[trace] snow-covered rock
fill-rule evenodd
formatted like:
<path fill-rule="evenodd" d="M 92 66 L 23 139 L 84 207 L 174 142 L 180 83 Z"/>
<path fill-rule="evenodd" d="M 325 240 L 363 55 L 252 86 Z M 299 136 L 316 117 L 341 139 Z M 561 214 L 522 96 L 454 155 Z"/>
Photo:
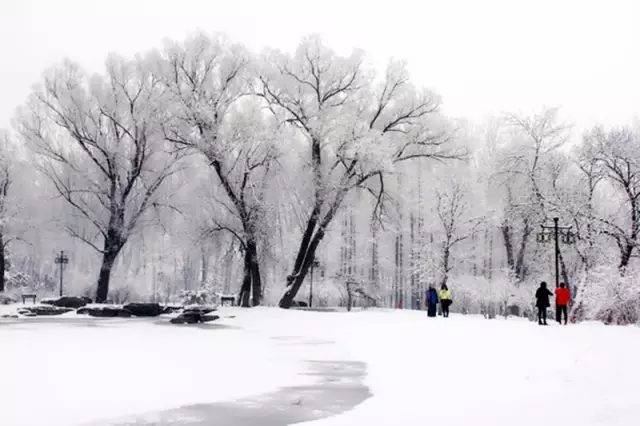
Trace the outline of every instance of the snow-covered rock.
<path fill-rule="evenodd" d="M 80 315 L 88 315 L 94 317 L 119 317 L 124 318 L 131 317 L 132 313 L 120 306 L 108 305 L 90 305 L 78 309 L 76 312 Z"/>
<path fill-rule="evenodd" d="M 24 306 L 19 308 L 17 312 L 24 316 L 46 316 L 61 315 L 74 310 L 71 308 L 67 308 L 54 306 L 44 305 L 35 305 L 33 306 Z"/>
<path fill-rule="evenodd" d="M 218 315 L 212 315 L 204 314 L 197 312 L 193 311 L 189 311 L 183 313 L 176 317 L 171 319 L 170 322 L 174 324 L 192 324 L 210 322 L 217 320 L 220 318 Z"/>
<path fill-rule="evenodd" d="M 130 303 L 123 306 L 125 310 L 130 312 L 132 315 L 140 317 L 153 317 L 161 315 L 164 311 L 163 307 L 157 303 Z"/>
<path fill-rule="evenodd" d="M 54 306 L 77 309 L 85 306 L 88 304 L 92 303 L 92 300 L 86 297 L 63 296 L 59 298 L 54 298 L 42 299 L 41 303 Z"/>

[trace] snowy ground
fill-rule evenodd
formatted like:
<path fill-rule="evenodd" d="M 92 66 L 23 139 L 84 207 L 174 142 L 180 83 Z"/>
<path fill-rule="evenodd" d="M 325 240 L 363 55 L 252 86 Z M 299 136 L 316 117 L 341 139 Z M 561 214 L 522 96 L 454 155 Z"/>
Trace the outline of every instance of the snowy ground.
<path fill-rule="evenodd" d="M 0 364 L 2 368 L 0 425 L 25 426 L 70 426 L 91 420 L 177 407 L 189 403 L 231 400 L 309 381 L 309 377 L 295 375 L 306 368 L 305 360 L 336 358 L 335 348 L 325 354 L 321 344 L 310 353 L 308 348 L 286 344 L 285 337 L 335 341 L 342 358 L 368 363 L 366 382 L 374 396 L 348 413 L 306 424 L 328 426 L 363 424 L 388 425 L 422 425 L 427 422 L 444 426 L 580 425 L 633 426 L 640 424 L 640 329 L 636 327 L 608 327 L 593 323 L 564 327 L 557 326 L 541 327 L 523 320 L 486 320 L 476 317 L 427 318 L 423 312 L 374 310 L 348 313 L 320 313 L 258 308 L 250 310 L 226 309 L 223 314 L 235 313 L 236 319 L 224 319 L 219 326 L 197 328 L 153 324 L 148 320 L 93 320 L 92 324 L 46 324 L 28 320 L 0 320 Z"/>

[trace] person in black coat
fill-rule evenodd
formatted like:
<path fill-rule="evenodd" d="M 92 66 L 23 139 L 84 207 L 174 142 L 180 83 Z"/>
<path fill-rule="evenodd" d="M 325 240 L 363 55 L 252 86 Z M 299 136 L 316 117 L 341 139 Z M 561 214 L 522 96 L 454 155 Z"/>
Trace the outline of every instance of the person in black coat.
<path fill-rule="evenodd" d="M 437 305 L 439 301 L 438 298 L 438 294 L 434 287 L 430 285 L 427 291 L 426 296 L 426 301 L 428 313 L 428 317 L 437 317 Z"/>
<path fill-rule="evenodd" d="M 536 306 L 538 309 L 538 315 L 539 325 L 547 325 L 547 310 L 550 306 L 550 297 L 554 295 L 547 287 L 547 283 L 543 281 L 540 286 L 537 290 L 535 295 L 536 299 Z"/>

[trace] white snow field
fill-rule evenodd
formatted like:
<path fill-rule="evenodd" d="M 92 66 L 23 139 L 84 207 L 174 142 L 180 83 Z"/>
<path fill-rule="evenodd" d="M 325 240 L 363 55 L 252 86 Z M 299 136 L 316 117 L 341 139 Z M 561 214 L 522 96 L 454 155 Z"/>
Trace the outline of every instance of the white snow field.
<path fill-rule="evenodd" d="M 237 318 L 220 320 L 234 328 L 155 325 L 148 320 L 95 320 L 92 325 L 40 323 L 36 320 L 0 320 L 0 356 L 1 374 L 0 426 L 71 426 L 90 421 L 193 403 L 221 401 L 270 391 L 281 386 L 309 383 L 310 378 L 297 376 L 305 367 L 303 361 L 309 359 L 308 349 L 279 343 L 271 337 L 301 337 L 336 341 L 343 357 L 368 363 L 367 384 L 374 396 L 343 415 L 307 423 L 311 426 L 373 425 L 506 426 L 596 426 L 637 426 L 640 422 L 640 327 L 608 327 L 594 323 L 544 327 L 519 319 L 486 320 L 480 317 L 453 315 L 449 318 L 426 318 L 426 312 L 379 310 L 334 313 L 287 311 L 271 308 L 236 309 L 223 308 L 222 315 L 233 314 Z M 322 344 L 313 355 L 322 360 Z"/>

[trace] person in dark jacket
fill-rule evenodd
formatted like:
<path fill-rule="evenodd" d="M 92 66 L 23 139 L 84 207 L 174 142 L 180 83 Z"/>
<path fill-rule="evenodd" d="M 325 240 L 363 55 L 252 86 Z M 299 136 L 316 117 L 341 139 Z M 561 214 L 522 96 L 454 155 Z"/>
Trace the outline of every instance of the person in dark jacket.
<path fill-rule="evenodd" d="M 427 309 L 429 317 L 436 317 L 437 315 L 438 294 L 434 287 L 430 285 L 427 291 L 426 297 Z"/>
<path fill-rule="evenodd" d="M 547 325 L 547 309 L 551 306 L 549 298 L 554 295 L 547 287 L 547 283 L 543 281 L 540 286 L 537 290 L 535 295 L 536 299 L 536 306 L 538 309 L 538 315 L 539 325 Z"/>

